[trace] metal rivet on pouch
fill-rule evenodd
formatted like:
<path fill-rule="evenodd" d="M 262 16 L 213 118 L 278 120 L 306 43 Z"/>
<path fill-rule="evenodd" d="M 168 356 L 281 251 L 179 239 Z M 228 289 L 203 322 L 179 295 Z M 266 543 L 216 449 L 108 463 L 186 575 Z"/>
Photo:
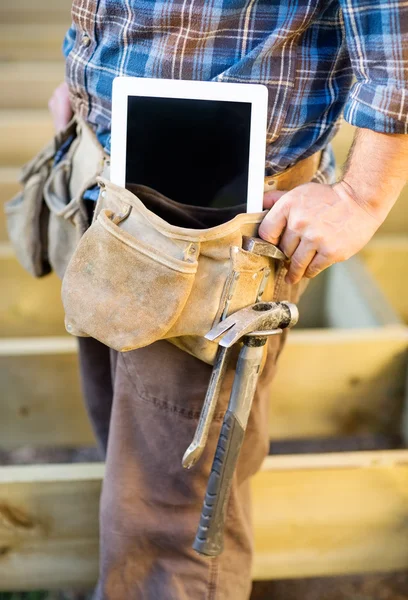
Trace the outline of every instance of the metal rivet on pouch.
<path fill-rule="evenodd" d="M 106 196 L 106 192 L 104 189 L 101 194 L 102 198 L 105 198 Z"/>
<path fill-rule="evenodd" d="M 71 324 L 67 324 L 66 327 L 67 331 L 70 332 L 74 329 L 73 328 Z"/>

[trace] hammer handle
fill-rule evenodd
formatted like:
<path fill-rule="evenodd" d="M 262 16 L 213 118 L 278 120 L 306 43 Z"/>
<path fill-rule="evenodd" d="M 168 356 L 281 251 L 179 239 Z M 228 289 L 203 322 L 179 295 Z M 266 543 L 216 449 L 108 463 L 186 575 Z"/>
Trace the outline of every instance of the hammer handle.
<path fill-rule="evenodd" d="M 245 431 L 233 413 L 228 410 L 225 415 L 208 483 L 200 520 L 193 547 L 198 553 L 210 557 L 218 556 L 223 550 L 223 540 L 224 524 L 233 476 L 244 437 Z"/>

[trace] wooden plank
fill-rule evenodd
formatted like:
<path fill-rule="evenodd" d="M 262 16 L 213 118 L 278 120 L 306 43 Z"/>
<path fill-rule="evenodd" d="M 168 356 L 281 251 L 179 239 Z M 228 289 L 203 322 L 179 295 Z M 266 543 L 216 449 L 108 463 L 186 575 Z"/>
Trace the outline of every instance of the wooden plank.
<path fill-rule="evenodd" d="M 103 465 L 49 465 L 22 467 L 0 467 L 0 585 L 3 590 L 57 589 L 62 587 L 91 586 L 96 580 L 98 564 L 98 507 Z"/>
<path fill-rule="evenodd" d="M 407 359 L 408 335 L 406 328 L 391 327 L 378 330 L 336 330 L 292 331 L 286 348 L 279 361 L 279 367 L 272 391 L 269 422 L 271 439 L 280 439 L 361 435 L 372 432 L 391 433 L 398 432 L 404 402 Z"/>
<path fill-rule="evenodd" d="M 254 579 L 273 579 L 346 574 L 377 571 L 385 572 L 408 569 L 408 451 L 391 451 L 267 457 L 261 471 L 252 480 L 255 541 Z M 0 586 L 4 590 L 55 589 L 63 587 L 92 587 L 97 575 L 98 505 L 103 465 L 73 464 L 8 467 L 0 467 Z"/>
<path fill-rule="evenodd" d="M 18 169 L 8 168 L 0 168 L 0 244 L 8 240 L 4 210 L 3 209 L 4 203 L 11 199 L 18 191 L 20 187 L 18 180 Z"/>
<path fill-rule="evenodd" d="M 29 24 L 58 23 L 69 23 L 72 0 L 59 0 L 55 1 L 45 0 L 35 0 L 35 3 L 31 0 L 14 0 L 11 2 L 4 2 L 0 3 L 0 23 L 5 24 L 16 24 L 25 23 Z"/>
<path fill-rule="evenodd" d="M 63 39 L 70 24 L 69 18 L 65 23 L 50 23 L 45 20 L 40 24 L 33 25 L 28 23 L 8 24 L 1 22 L 0 27 L 0 62 L 11 61 L 27 61 L 28 59 L 34 61 L 57 61 L 63 59 L 62 48 Z"/>
<path fill-rule="evenodd" d="M 65 446 L 69 447 L 94 445 L 95 441 L 84 407 L 80 387 L 76 351 L 76 340 L 68 336 L 62 338 L 24 339 L 0 340 L 0 387 L 1 391 L 0 408 L 0 446 L 4 449 L 11 449 L 23 446 L 43 447 L 52 446 Z"/>
<path fill-rule="evenodd" d="M 65 334 L 64 315 L 60 293 L 61 282 L 54 273 L 40 279 L 37 279 L 28 274 L 17 261 L 11 248 L 8 244 L 2 244 L 0 248 L 0 274 L 1 288 L 7 292 L 0 295 L 0 337 L 19 337 L 61 335 Z"/>
<path fill-rule="evenodd" d="M 389 328 L 379 331 L 318 331 L 292 332 L 286 350 L 280 358 L 278 373 L 272 390 L 269 419 L 270 439 L 281 440 L 297 438 L 328 437 L 399 432 L 405 388 L 407 330 Z M 0 439 L 2 448 L 14 448 L 22 445 L 43 446 L 86 446 L 93 443 L 93 437 L 84 411 L 78 378 L 75 338 L 56 338 L 9 339 L 0 341 L 0 388 L 2 392 L 0 414 Z"/>
<path fill-rule="evenodd" d="M 390 236 L 379 236 L 372 240 L 361 253 L 363 259 L 366 267 L 378 283 L 388 300 L 404 321 L 408 324 L 408 304 L 407 300 L 408 288 L 407 268 L 408 260 L 408 235 Z"/>
<path fill-rule="evenodd" d="M 64 79 L 64 65 L 62 61 L 57 62 L 34 62 L 0 63 L 0 80 L 2 83 L 2 93 L 0 97 L 0 109 L 34 109 L 39 108 L 43 109 L 47 108 L 48 101 L 54 90 Z"/>
<path fill-rule="evenodd" d="M 402 325 L 402 321 L 384 294 L 381 288 L 366 268 L 359 257 L 354 257 L 345 262 L 334 265 L 327 271 L 327 279 L 326 292 L 324 296 L 324 309 L 326 326 L 330 327 L 350 329 L 355 328 L 366 328 L 385 327 L 397 325 Z"/>
<path fill-rule="evenodd" d="M 408 564 L 408 451 L 389 451 L 339 454 L 269 457 L 264 464 L 264 471 L 253 479 L 255 543 L 254 579 L 290 578 L 335 575 L 366 572 L 407 570 Z"/>
<path fill-rule="evenodd" d="M 47 144 L 54 134 L 51 118 L 47 110 L 12 110 L 8 111 L 4 110 L 0 112 L 0 164 L 3 166 L 20 166 L 25 162 L 31 159 L 41 148 Z"/>

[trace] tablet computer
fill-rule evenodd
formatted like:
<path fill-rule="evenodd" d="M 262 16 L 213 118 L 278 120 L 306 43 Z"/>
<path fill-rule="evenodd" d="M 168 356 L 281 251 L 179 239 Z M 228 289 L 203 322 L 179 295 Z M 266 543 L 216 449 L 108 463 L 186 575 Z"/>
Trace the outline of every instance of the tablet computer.
<path fill-rule="evenodd" d="M 268 91 L 264 85 L 119 77 L 113 81 L 111 156 L 111 182 L 123 187 L 133 183 L 147 186 L 180 203 L 213 208 L 220 208 L 245 205 L 247 212 L 262 212 L 265 160 L 267 105 Z"/>

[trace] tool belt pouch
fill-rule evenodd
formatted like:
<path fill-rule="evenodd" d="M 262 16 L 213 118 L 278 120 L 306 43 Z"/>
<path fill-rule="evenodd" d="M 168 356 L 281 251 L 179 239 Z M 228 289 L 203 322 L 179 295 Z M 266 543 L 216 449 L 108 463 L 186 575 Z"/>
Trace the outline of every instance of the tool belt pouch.
<path fill-rule="evenodd" d="M 62 295 L 66 316 L 66 329 L 76 336 L 91 336 L 119 351 L 127 351 L 146 346 L 160 339 L 166 339 L 208 363 L 213 363 L 217 345 L 202 338 L 223 317 L 257 301 L 263 291 L 263 300 L 273 299 L 275 260 L 242 250 L 243 236 L 255 236 L 264 214 L 240 214 L 224 223 L 227 211 L 183 206 L 146 187 L 135 186 L 129 191 L 100 179 L 101 191 L 92 224 L 81 239 L 68 266 L 63 280 Z"/>
<path fill-rule="evenodd" d="M 5 210 L 8 233 L 17 258 L 23 267 L 33 276 L 40 277 L 48 274 L 51 270 L 48 253 L 48 237 L 49 209 L 44 200 L 44 187 L 50 175 L 55 155 L 60 147 L 75 129 L 75 123 L 71 122 L 65 131 L 55 136 L 51 142 L 35 157 L 22 168 L 20 175 L 20 179 L 23 189 L 11 200 L 5 204 Z"/>
<path fill-rule="evenodd" d="M 47 181 L 44 188 L 44 197 L 49 212 L 48 235 L 48 247 L 49 261 L 57 275 L 62 279 L 66 268 L 80 238 L 88 227 L 88 220 L 86 211 L 80 196 L 76 195 L 72 199 L 69 184 L 72 170 L 71 148 L 69 154 L 53 170 L 52 175 Z M 72 151 L 75 152 L 76 139 Z"/>
<path fill-rule="evenodd" d="M 80 238 L 88 226 L 88 217 L 82 198 L 83 191 L 96 184 L 96 176 L 102 172 L 103 153 L 84 124 L 74 117 L 65 130 L 55 136 L 51 142 L 31 161 L 22 168 L 20 180 L 23 185 L 23 190 L 5 205 L 5 211 L 9 236 L 19 262 L 29 273 L 36 277 L 44 276 L 52 270 L 61 278 Z"/>

